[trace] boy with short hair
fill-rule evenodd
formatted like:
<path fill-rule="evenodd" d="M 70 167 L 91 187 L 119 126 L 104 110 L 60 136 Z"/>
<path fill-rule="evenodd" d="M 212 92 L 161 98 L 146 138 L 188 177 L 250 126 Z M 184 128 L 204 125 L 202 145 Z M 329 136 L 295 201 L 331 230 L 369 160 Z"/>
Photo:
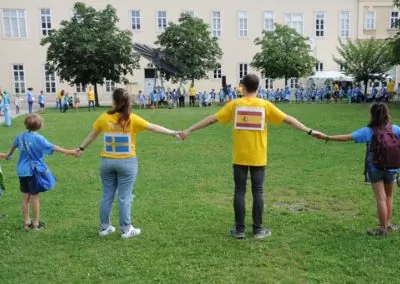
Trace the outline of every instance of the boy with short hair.
<path fill-rule="evenodd" d="M 20 151 L 20 155 L 17 167 L 17 174 L 19 177 L 20 185 L 20 189 L 23 194 L 22 211 L 24 220 L 23 227 L 25 229 L 33 228 L 34 229 L 42 229 L 44 225 L 39 219 L 40 208 L 39 193 L 36 188 L 36 182 L 33 173 L 31 163 L 32 158 L 44 164 L 44 154 L 50 155 L 55 151 L 66 154 L 64 155 L 78 156 L 74 150 L 68 150 L 52 144 L 44 137 L 37 133 L 41 128 L 43 124 L 42 118 L 37 114 L 29 114 L 25 119 L 24 123 L 27 131 L 19 134 L 12 144 L 8 153 L 5 158 L 9 160 L 17 147 Z M 29 213 L 29 203 L 32 202 L 33 216 L 33 223 L 31 220 Z M 4 154 L 0 154 L 0 158 L 4 158 Z"/>
<path fill-rule="evenodd" d="M 230 102 L 224 106 L 221 110 L 197 123 L 187 129 L 180 134 L 183 140 L 193 132 L 216 123 L 217 121 L 224 125 L 229 122 L 233 122 L 233 171 L 235 186 L 234 200 L 235 226 L 230 232 L 231 236 L 240 239 L 245 238 L 245 195 L 248 172 L 250 171 L 252 184 L 253 202 L 253 236 L 258 239 L 262 239 L 271 235 L 271 231 L 263 227 L 264 193 L 264 187 L 265 173 L 267 161 L 267 123 L 272 123 L 278 125 L 283 122 L 301 131 L 318 138 L 325 137 L 322 133 L 313 130 L 305 126 L 293 117 L 289 116 L 284 113 L 271 103 L 257 97 L 257 92 L 259 85 L 259 77 L 253 74 L 250 74 L 243 77 L 241 84 L 244 97 Z"/>

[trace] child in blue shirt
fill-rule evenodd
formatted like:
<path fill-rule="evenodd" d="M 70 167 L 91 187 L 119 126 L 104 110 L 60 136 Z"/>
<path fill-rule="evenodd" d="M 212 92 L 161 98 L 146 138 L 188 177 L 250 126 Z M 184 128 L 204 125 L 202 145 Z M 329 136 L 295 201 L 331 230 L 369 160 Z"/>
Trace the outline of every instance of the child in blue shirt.
<path fill-rule="evenodd" d="M 39 193 L 36 188 L 36 182 L 32 170 L 32 165 L 24 144 L 27 146 L 33 159 L 41 163 L 44 163 L 44 154 L 52 155 L 54 151 L 66 154 L 65 155 L 78 157 L 78 153 L 73 150 L 68 150 L 50 143 L 48 140 L 36 132 L 42 127 L 42 118 L 37 114 L 29 114 L 25 119 L 24 123 L 27 131 L 19 134 L 11 146 L 6 158 L 9 159 L 17 148 L 20 150 L 20 154 L 17 169 L 17 173 L 20 183 L 20 189 L 23 194 L 22 211 L 24 221 L 23 228 L 27 229 L 31 228 L 36 229 L 42 229 L 45 224 L 39 221 L 40 206 L 39 197 Z M 33 222 L 31 222 L 29 211 L 29 203 L 32 202 Z M 5 156 L 2 154 L 0 158 Z"/>
<path fill-rule="evenodd" d="M 38 101 L 40 108 L 40 112 L 43 113 L 45 112 L 45 104 L 43 91 L 41 91 L 39 96 Z"/>
<path fill-rule="evenodd" d="M 367 171 L 369 180 L 375 193 L 378 215 L 380 223 L 380 227 L 377 229 L 368 230 L 368 235 L 381 236 L 386 235 L 388 230 L 395 230 L 400 229 L 400 225 L 393 225 L 389 222 L 392 215 L 393 198 L 392 195 L 393 189 L 393 185 L 398 169 L 378 169 L 372 162 L 372 152 L 369 147 L 367 159 Z M 362 128 L 350 134 L 333 136 L 327 136 L 325 140 L 341 142 L 354 140 L 357 143 L 361 143 L 371 145 L 374 129 L 385 129 L 385 127 L 389 127 L 400 140 L 400 127 L 396 125 L 392 125 L 390 121 L 390 114 L 387 105 L 382 103 L 375 103 L 371 106 L 370 113 L 371 120 L 367 127 Z"/>

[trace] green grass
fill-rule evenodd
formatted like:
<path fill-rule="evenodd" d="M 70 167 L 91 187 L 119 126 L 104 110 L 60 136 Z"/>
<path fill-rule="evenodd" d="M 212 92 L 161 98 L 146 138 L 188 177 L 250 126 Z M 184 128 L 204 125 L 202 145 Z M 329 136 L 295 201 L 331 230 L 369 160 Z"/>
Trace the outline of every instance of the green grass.
<path fill-rule="evenodd" d="M 46 159 L 59 181 L 55 189 L 41 196 L 41 218 L 48 223 L 48 228 L 40 232 L 25 232 L 21 230 L 20 195 L 15 170 L 17 156 L 10 162 L 1 162 L 6 173 L 8 190 L 0 200 L 0 214 L 8 215 L 0 221 L 0 283 L 300 283 L 397 283 L 400 266 L 398 248 L 400 233 L 392 233 L 386 238 L 367 237 L 365 230 L 377 224 L 374 198 L 370 187 L 363 184 L 363 163 L 365 147 L 361 145 L 327 143 L 315 140 L 286 126 L 269 128 L 269 164 L 267 173 L 265 223 L 273 232 L 272 237 L 261 242 L 249 238 L 241 242 L 228 237 L 227 232 L 233 223 L 232 200 L 233 184 L 232 177 L 230 128 L 217 125 L 194 134 L 184 143 L 150 133 L 141 133 L 138 137 L 139 174 L 135 189 L 136 195 L 133 208 L 134 223 L 144 231 L 140 237 L 124 241 L 117 234 L 104 238 L 98 238 L 98 206 L 101 193 L 99 170 L 101 138 L 78 160 L 57 154 Z M 282 109 L 310 126 L 333 134 L 348 133 L 367 124 L 368 116 L 366 105 L 281 105 Z M 50 109 L 44 116 L 45 126 L 41 133 L 54 143 L 66 147 L 76 147 L 86 136 L 99 113 L 71 112 L 62 115 Z M 214 112 L 217 108 L 142 111 L 136 113 L 149 120 L 172 128 L 181 129 Z M 11 129 L 1 128 L 0 151 L 6 151 L 10 143 L 23 128 L 23 118 L 18 118 Z M 247 192 L 247 224 L 249 230 L 251 223 L 251 195 Z M 394 221 L 399 221 L 399 194 L 395 192 Z M 394 122 L 400 119 L 400 106 L 391 106 Z M 117 225 L 117 205 L 111 219 Z M 292 208 L 303 208 L 300 213 Z"/>

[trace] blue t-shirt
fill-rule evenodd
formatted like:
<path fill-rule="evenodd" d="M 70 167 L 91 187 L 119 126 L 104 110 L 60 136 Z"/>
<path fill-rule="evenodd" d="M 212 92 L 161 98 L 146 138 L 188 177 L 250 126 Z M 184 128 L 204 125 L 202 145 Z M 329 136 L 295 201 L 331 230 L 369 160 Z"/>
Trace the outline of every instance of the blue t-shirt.
<path fill-rule="evenodd" d="M 361 143 L 368 144 L 371 142 L 373 134 L 373 130 L 369 127 L 364 127 L 352 133 L 352 138 L 355 142 L 356 143 Z M 400 127 L 396 125 L 392 125 L 393 133 L 399 137 L 400 139 Z M 376 168 L 371 164 L 369 164 L 369 169 L 376 172 Z M 399 170 L 392 170 L 397 172 Z"/>
<path fill-rule="evenodd" d="M 39 97 L 39 104 L 44 104 L 44 97 L 45 96 L 41 95 Z"/>
<path fill-rule="evenodd" d="M 34 160 L 44 163 L 44 154 L 51 155 L 54 151 L 54 145 L 41 135 L 35 132 L 25 132 L 18 135 L 13 144 L 17 148 L 20 150 L 20 154 L 19 159 L 17 166 L 17 176 L 22 177 L 33 176 L 31 163 L 24 146 L 23 139 L 23 135 L 25 134 L 26 145 L 29 149 L 32 156 Z"/>
<path fill-rule="evenodd" d="M 26 95 L 27 96 L 27 100 L 29 103 L 33 102 L 33 95 L 31 91 L 28 91 Z"/>

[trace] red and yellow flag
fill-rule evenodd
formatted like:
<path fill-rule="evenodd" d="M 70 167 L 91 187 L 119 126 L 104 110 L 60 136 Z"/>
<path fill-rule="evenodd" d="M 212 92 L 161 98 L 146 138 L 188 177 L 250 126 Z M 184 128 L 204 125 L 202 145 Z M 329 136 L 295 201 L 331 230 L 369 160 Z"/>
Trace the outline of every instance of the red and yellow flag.
<path fill-rule="evenodd" d="M 264 113 L 264 109 L 258 108 L 238 108 L 236 111 L 235 124 L 235 128 L 237 129 L 252 130 L 263 130 L 264 128 L 264 121 L 265 117 Z"/>

